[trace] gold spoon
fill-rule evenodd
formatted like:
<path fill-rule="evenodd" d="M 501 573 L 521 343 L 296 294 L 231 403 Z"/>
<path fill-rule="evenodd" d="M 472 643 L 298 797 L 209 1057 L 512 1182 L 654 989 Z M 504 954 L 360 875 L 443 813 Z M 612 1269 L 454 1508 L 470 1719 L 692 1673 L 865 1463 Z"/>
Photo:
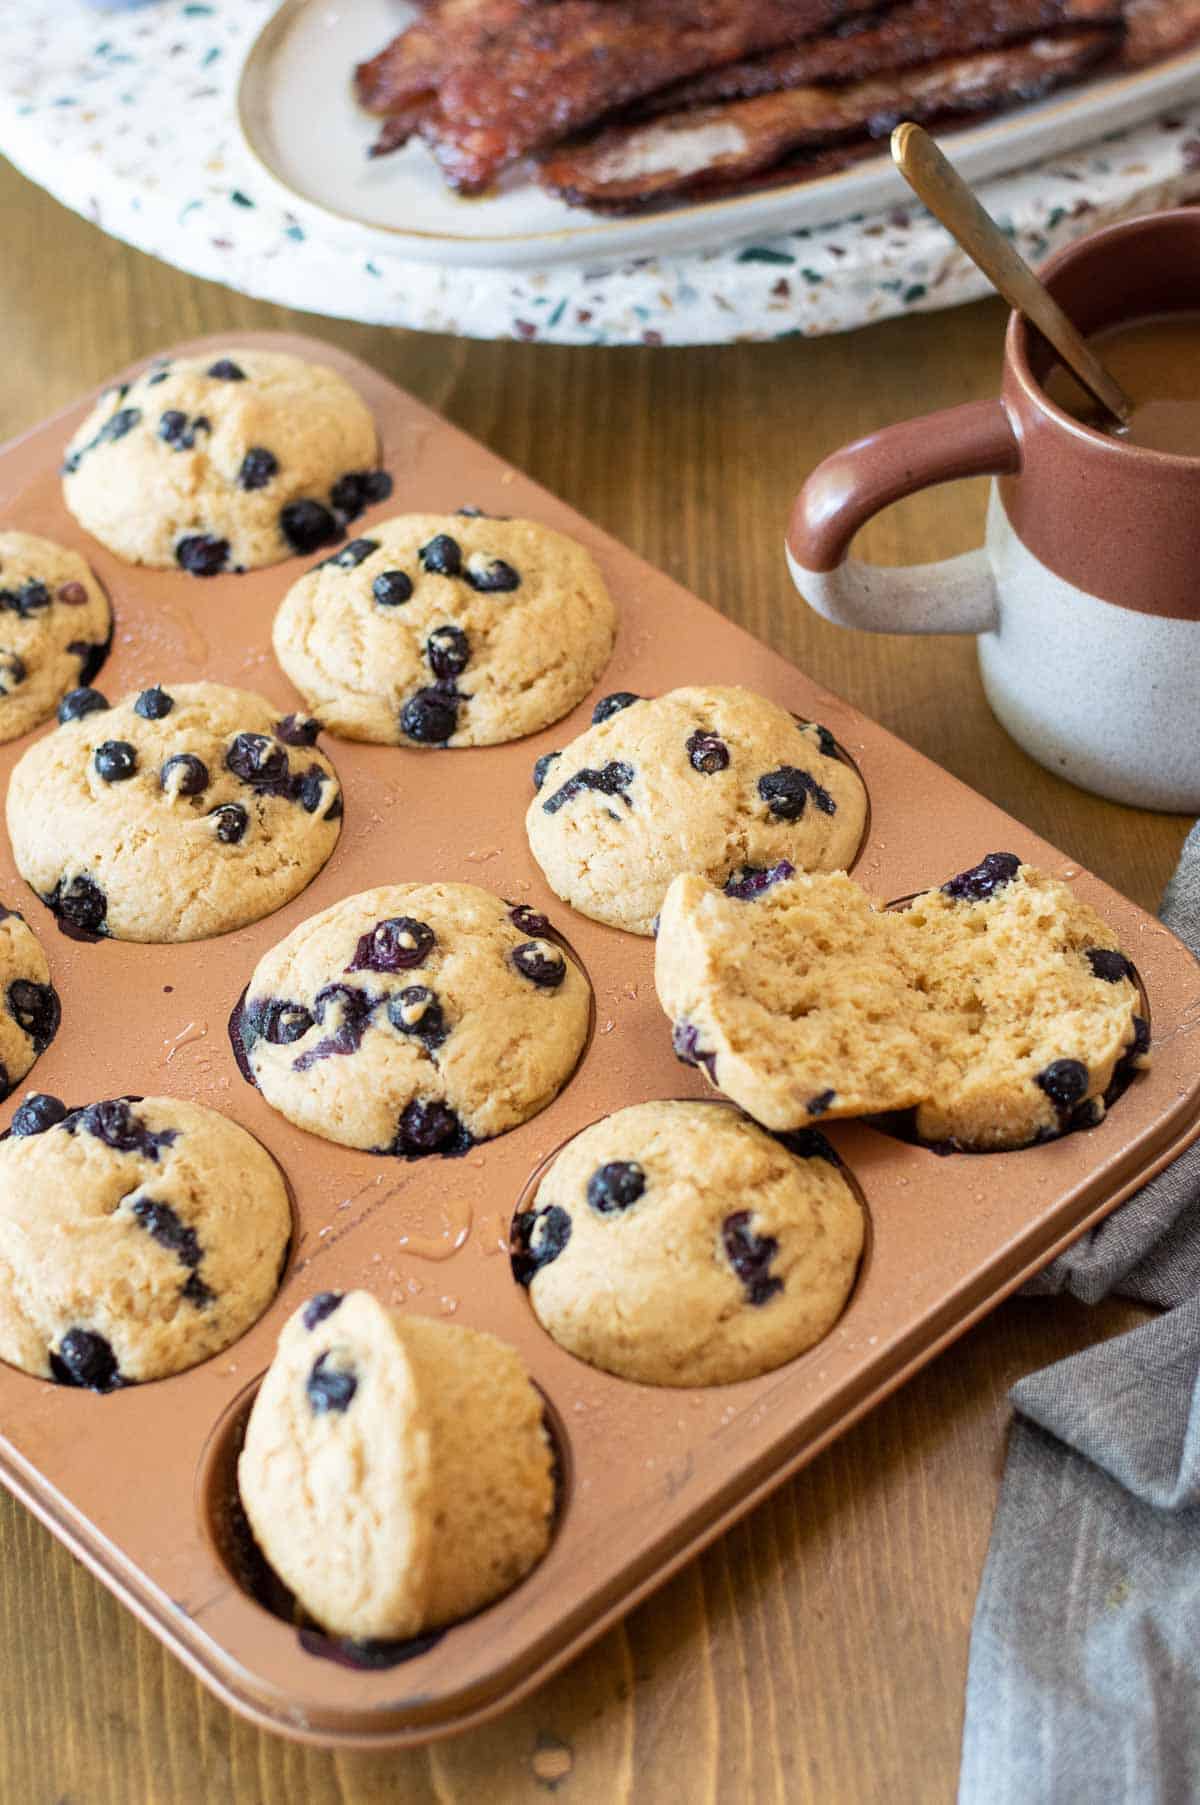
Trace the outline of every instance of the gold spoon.
<path fill-rule="evenodd" d="M 1128 423 L 1132 409 L 1130 400 L 1091 350 L 1081 334 L 984 208 L 926 131 L 914 122 L 900 123 L 891 136 L 891 152 L 896 165 L 923 204 L 940 221 L 1011 306 L 1038 328 L 1083 387 L 1123 425 Z"/>

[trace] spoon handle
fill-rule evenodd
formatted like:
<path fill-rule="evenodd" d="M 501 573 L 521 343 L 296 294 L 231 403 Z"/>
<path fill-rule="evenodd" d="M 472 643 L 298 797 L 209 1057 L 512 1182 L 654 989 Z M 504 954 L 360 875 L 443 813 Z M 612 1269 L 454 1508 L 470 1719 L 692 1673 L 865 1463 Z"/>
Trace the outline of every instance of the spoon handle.
<path fill-rule="evenodd" d="M 1121 423 L 1127 423 L 1132 410 L 1130 400 L 1092 352 L 1083 337 L 923 128 L 909 121 L 897 127 L 890 142 L 895 163 L 923 204 L 942 223 L 1010 305 L 1034 323 L 1083 386 Z"/>

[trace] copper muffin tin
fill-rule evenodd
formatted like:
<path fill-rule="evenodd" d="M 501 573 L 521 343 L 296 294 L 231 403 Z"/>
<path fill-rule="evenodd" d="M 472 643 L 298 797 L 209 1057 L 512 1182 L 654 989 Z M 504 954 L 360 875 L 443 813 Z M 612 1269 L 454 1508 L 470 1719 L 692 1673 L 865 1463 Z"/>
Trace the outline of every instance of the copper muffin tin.
<path fill-rule="evenodd" d="M 471 1726 L 528 1692 L 1185 1146 L 1200 1131 L 1200 1076 L 1188 1044 L 1200 1010 L 1200 970 L 1188 951 L 1155 920 L 785 662 L 368 368 L 316 340 L 244 333 L 235 342 L 295 352 L 341 369 L 375 410 L 396 492 L 353 530 L 391 512 L 451 510 L 463 504 L 541 519 L 578 537 L 595 553 L 620 607 L 619 641 L 597 689 L 655 693 L 686 682 L 742 682 L 830 728 L 862 768 L 873 816 L 856 874 L 878 898 L 904 897 L 1002 848 L 1068 878 L 1114 927 L 1141 972 L 1153 1011 L 1154 1061 L 1098 1129 L 1016 1154 L 940 1157 L 855 1123 L 828 1130 L 867 1199 L 869 1247 L 845 1316 L 813 1351 L 759 1380 L 694 1391 L 648 1389 L 588 1368 L 558 1348 L 540 1328 L 506 1260 L 507 1225 L 531 1174 L 551 1151 L 597 1117 L 639 1099 L 707 1095 L 701 1076 L 677 1064 L 653 988 L 653 944 L 578 917 L 548 891 L 523 836 L 533 759 L 583 729 L 595 696 L 553 729 L 510 747 L 452 752 L 381 748 L 322 738 L 345 787 L 346 817 L 338 849 L 309 889 L 271 918 L 213 941 L 164 948 L 68 939 L 16 874 L 6 840 L 0 851 L 0 893 L 42 936 L 64 1008 L 61 1032 L 24 1084 L 78 1103 L 119 1094 L 177 1093 L 226 1111 L 269 1147 L 293 1186 L 297 1237 L 278 1297 L 255 1327 L 224 1354 L 175 1377 L 97 1397 L 0 1368 L 0 1478 L 223 1700 L 256 1723 L 307 1742 L 372 1748 L 416 1743 Z M 344 1653 L 252 1597 L 231 1507 L 231 1468 L 247 1406 L 286 1316 L 312 1291 L 361 1286 L 407 1309 L 495 1331 L 519 1347 L 544 1395 L 561 1454 L 561 1507 L 555 1538 L 543 1563 L 507 1598 L 386 1666 L 344 1664 Z M 259 956 L 307 915 L 367 886 L 434 878 L 472 881 L 548 913 L 582 960 L 595 992 L 595 1033 L 575 1076 L 544 1114 L 460 1159 L 402 1163 L 347 1151 L 291 1127 L 240 1077 L 225 1022 Z M 126 567 L 84 535 L 62 505 L 57 469 L 82 403 L 0 452 L 0 519 L 80 549 L 109 589 L 117 621 L 111 657 L 96 682 L 111 699 L 147 685 L 209 677 L 264 692 L 286 712 L 298 702 L 268 650 L 274 608 L 305 562 L 208 580 Z M 0 747 L 0 780 L 24 748 Z M 229 349 L 228 337 L 177 350 Z"/>

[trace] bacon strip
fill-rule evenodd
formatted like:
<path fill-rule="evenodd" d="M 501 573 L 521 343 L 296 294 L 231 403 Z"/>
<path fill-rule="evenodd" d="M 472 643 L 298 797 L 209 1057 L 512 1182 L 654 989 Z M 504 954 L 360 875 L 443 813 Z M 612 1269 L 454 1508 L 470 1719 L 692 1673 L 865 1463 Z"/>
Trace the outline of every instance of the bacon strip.
<path fill-rule="evenodd" d="M 1121 56 L 1122 63 L 1129 67 L 1141 67 L 1172 56 L 1200 39 L 1200 0 L 1125 0 L 1127 33 Z"/>
<path fill-rule="evenodd" d="M 436 100 L 437 91 L 457 58 L 483 53 L 490 38 L 548 0 L 437 0 L 425 10 L 424 16 L 390 41 L 375 57 L 357 66 L 354 73 L 355 96 L 365 111 L 387 117 L 387 123 L 371 154 L 379 155 L 404 143 Z"/>
<path fill-rule="evenodd" d="M 447 43 L 443 28 L 447 6 L 439 4 L 388 42 L 374 57 L 357 65 L 354 71 L 355 95 L 360 106 L 372 113 L 385 114 L 436 88 L 445 70 Z M 464 0 L 469 12 L 478 12 L 488 0 Z"/>
<path fill-rule="evenodd" d="M 1099 29 L 1034 38 L 1022 45 L 944 61 L 904 73 L 838 86 L 811 86 L 670 116 L 649 124 L 612 128 L 588 143 L 549 154 L 538 173 L 543 185 L 576 205 L 622 212 L 715 187 L 727 189 L 778 165 L 791 152 L 837 145 L 837 141 L 881 137 L 902 119 L 937 120 L 983 112 L 1035 98 L 1082 75 L 1118 44 L 1117 33 Z"/>
<path fill-rule="evenodd" d="M 653 7 L 628 0 L 558 0 L 553 6 L 537 9 L 496 33 L 483 48 L 467 56 L 456 54 L 422 129 L 452 186 L 471 194 L 487 188 L 504 168 L 527 153 L 542 148 L 664 85 L 709 67 L 819 32 L 879 7 L 879 0 L 655 0 Z"/>
<path fill-rule="evenodd" d="M 971 54 L 1061 27 L 1120 24 L 1122 16 L 1121 0 L 907 0 L 882 17 L 874 15 L 847 30 L 778 49 L 762 56 L 729 64 L 659 91 L 640 104 L 639 118 L 729 99 L 746 98 L 815 83 L 857 80 L 954 56 Z"/>
<path fill-rule="evenodd" d="M 369 158 L 374 159 L 391 153 L 401 148 L 419 131 L 436 97 L 431 93 L 419 97 L 408 105 L 389 113 L 368 152 Z"/>
<path fill-rule="evenodd" d="M 731 175 L 727 180 L 711 179 L 697 188 L 696 194 L 704 200 L 719 199 L 749 191 L 760 192 L 771 187 L 796 184 L 839 173 L 859 162 L 880 155 L 879 141 L 872 138 L 856 138 L 815 150 L 803 151 L 786 158 L 772 169 L 744 175 Z M 638 209 L 632 206 L 607 209 L 613 213 L 631 212 Z"/>

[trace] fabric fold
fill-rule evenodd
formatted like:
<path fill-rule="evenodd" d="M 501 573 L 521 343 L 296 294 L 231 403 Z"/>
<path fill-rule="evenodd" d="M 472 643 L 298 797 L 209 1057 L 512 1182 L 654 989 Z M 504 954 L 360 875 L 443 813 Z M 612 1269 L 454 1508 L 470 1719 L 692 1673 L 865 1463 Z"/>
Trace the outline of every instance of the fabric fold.
<path fill-rule="evenodd" d="M 1163 1315 L 1019 1381 L 1010 1394 L 1016 1415 L 972 1630 L 958 1805 L 1178 1805 L 1200 1797 L 1200 1150 L 1197 1145 L 1026 1286 L 1026 1295 L 1070 1294 L 1089 1304 L 1114 1293 L 1162 1308 Z M 1162 920 L 1196 953 L 1200 953 L 1200 823 L 1191 832 L 1163 901 Z"/>

